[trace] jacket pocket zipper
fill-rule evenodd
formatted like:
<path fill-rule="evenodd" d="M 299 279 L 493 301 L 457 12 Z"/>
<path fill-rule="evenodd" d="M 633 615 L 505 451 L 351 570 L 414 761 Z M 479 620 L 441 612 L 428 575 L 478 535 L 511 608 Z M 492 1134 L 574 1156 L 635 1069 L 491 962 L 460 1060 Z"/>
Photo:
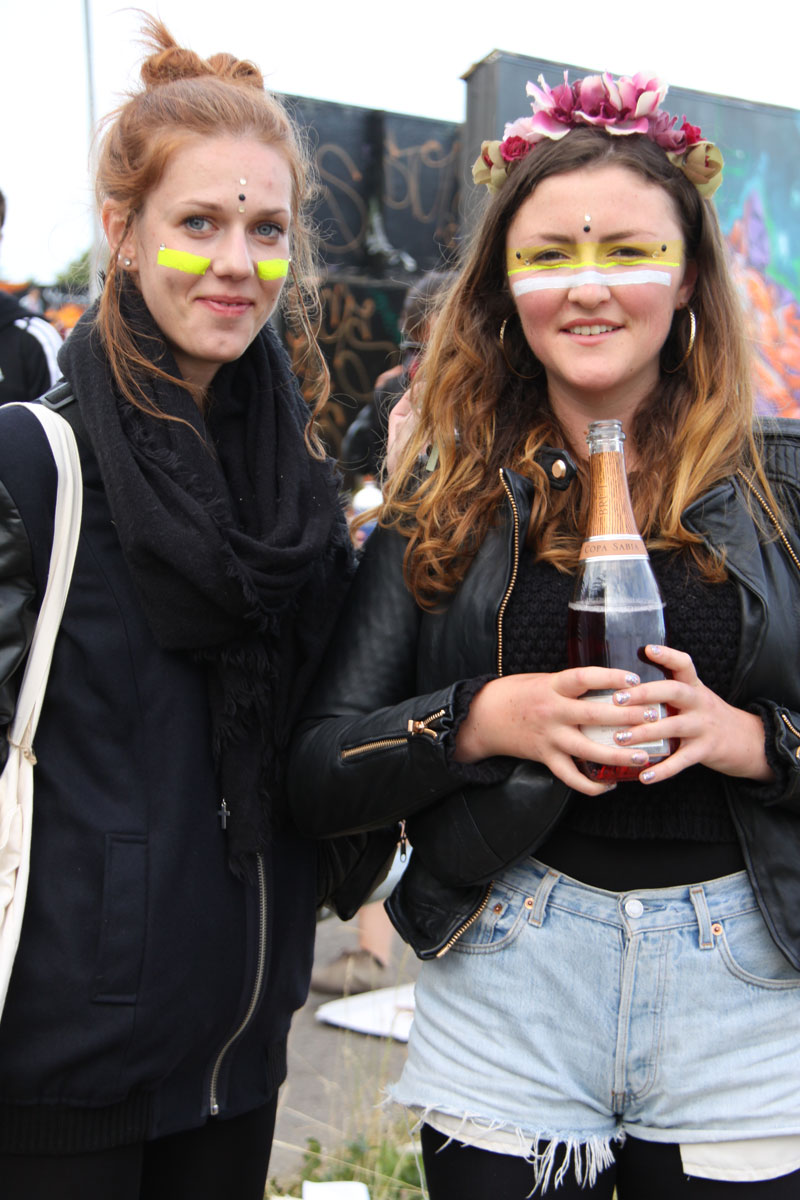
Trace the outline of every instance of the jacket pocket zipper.
<path fill-rule="evenodd" d="M 210 1115 L 215 1116 L 219 1115 L 218 1085 L 220 1072 L 226 1056 L 250 1025 L 260 1000 L 265 974 L 266 961 L 267 917 L 266 877 L 263 857 L 260 853 L 257 857 L 259 911 L 257 967 L 249 1004 L 242 1021 L 222 1047 L 216 1058 L 212 1072 L 209 1089 L 209 1105 Z"/>
<path fill-rule="evenodd" d="M 454 933 L 440 950 L 436 952 L 435 958 L 440 958 L 444 956 L 461 937 L 480 917 L 484 911 L 488 903 L 494 884 L 490 882 L 482 901 L 478 908 L 466 922 Z"/>
<path fill-rule="evenodd" d="M 342 750 L 339 757 L 343 761 L 377 750 L 386 749 L 407 744 L 411 737 L 422 735 L 426 735 L 435 741 L 439 739 L 436 731 L 429 727 L 433 722 L 442 718 L 447 711 L 443 708 L 421 720 L 408 719 L 406 734 L 374 740 Z"/>
<path fill-rule="evenodd" d="M 800 733 L 783 713 L 780 713 L 781 719 L 785 725 L 795 737 L 800 738 Z M 795 757 L 800 758 L 800 747 L 798 747 L 795 752 Z"/>

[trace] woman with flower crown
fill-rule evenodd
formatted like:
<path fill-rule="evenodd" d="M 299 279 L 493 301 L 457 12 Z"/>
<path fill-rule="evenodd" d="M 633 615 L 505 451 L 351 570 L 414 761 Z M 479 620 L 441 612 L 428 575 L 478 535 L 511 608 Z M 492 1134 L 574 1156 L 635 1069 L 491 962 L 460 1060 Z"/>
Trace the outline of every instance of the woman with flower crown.
<path fill-rule="evenodd" d="M 300 827 L 317 837 L 399 821 L 414 853 L 387 906 L 397 929 L 423 959 L 406 1067 L 391 1094 L 419 1119 L 430 1200 L 519 1200 L 533 1194 L 627 1200 L 794 1198 L 800 1187 L 800 588 L 800 430 L 791 422 L 755 425 L 747 348 L 711 194 L 721 180 L 722 158 L 696 127 L 668 115 L 659 81 L 601 76 L 551 89 L 529 85 L 534 114 L 507 127 L 504 141 L 484 143 L 474 174 L 493 193 L 446 299 L 413 392 L 416 420 L 385 490 L 380 516 L 296 738 L 290 766 L 290 798 Z M 568 667 L 567 612 L 588 515 L 587 426 L 602 419 L 622 422 L 633 507 L 670 615 L 668 644 L 645 649 L 665 677 L 642 683 L 636 668 Z M 587 777 L 576 764 L 586 759 L 635 773 L 615 788 Z M 673 753 L 650 762 L 646 742 L 672 738 Z M 605 744 L 589 741 L 584 726 L 606 726 Z M 614 699 L 602 705 L 584 694 L 603 689 Z"/>
<path fill-rule="evenodd" d="M 352 575 L 352 553 L 336 480 L 270 317 L 280 303 L 290 328 L 315 351 L 303 298 L 315 277 L 306 211 L 313 184 L 301 137 L 253 64 L 223 53 L 206 60 L 177 44 L 160 23 L 149 19 L 141 85 L 109 120 L 100 148 L 96 187 L 110 253 L 102 294 L 68 338 L 58 359 L 66 381 L 50 396 L 79 437 L 84 488 L 80 541 L 39 725 L 30 875 L 23 928 L 0 1024 L 0 1192 L 5 1200 L 168 1200 L 262 1200 L 291 1014 L 306 1001 L 317 905 L 317 848 L 291 829 L 282 776 L 290 727 Z M 35 415 L 10 405 L 0 409 L 0 731 L 9 723 L 49 565 L 56 467 Z"/>

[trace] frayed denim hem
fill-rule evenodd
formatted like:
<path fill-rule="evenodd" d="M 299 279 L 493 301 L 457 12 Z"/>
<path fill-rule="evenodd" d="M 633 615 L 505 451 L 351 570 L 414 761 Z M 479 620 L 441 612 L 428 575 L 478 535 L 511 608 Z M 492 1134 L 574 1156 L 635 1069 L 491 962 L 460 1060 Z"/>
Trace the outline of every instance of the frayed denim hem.
<path fill-rule="evenodd" d="M 562 1133 L 543 1130 L 532 1134 L 499 1121 L 488 1121 L 477 1115 L 453 1112 L 432 1105 L 425 1108 L 411 1106 L 406 1109 L 415 1117 L 414 1134 L 426 1123 L 447 1138 L 446 1145 L 456 1142 L 475 1148 L 524 1158 L 532 1167 L 534 1181 L 529 1197 L 539 1196 L 558 1188 L 572 1169 L 579 1187 L 592 1188 L 602 1172 L 615 1164 L 614 1144 L 621 1146 L 626 1138 L 625 1132 L 607 1136 L 577 1134 L 566 1136 Z M 389 1092 L 384 1103 L 397 1103 Z M 501 1132 L 502 1139 L 492 1137 Z"/>

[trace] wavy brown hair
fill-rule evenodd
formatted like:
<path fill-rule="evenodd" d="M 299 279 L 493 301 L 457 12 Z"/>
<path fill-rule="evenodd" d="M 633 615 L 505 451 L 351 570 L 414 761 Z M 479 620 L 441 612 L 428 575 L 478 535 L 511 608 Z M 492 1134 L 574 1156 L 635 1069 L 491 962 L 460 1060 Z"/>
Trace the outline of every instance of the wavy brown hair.
<path fill-rule="evenodd" d="M 280 152 L 289 167 L 292 193 L 291 256 L 291 285 L 283 288 L 280 305 L 286 324 L 306 345 L 306 378 L 311 378 L 312 419 L 321 411 L 329 392 L 329 376 L 313 328 L 319 311 L 315 266 L 316 240 L 308 213 L 316 192 L 315 176 L 304 141 L 281 101 L 265 89 L 261 71 L 252 63 L 222 52 L 207 59 L 178 45 L 162 23 L 144 15 L 143 37 L 151 52 L 140 67 L 141 87 L 104 120 L 96 173 L 96 198 L 100 208 L 109 199 L 126 217 L 122 241 L 138 217 L 150 192 L 157 186 L 172 155 L 195 136 L 252 138 Z M 111 247 L 106 277 L 96 323 L 118 388 L 129 402 L 160 418 L 168 416 L 155 407 L 141 383 L 142 376 L 168 379 L 189 391 L 199 403 L 203 395 L 191 384 L 164 371 L 140 352 L 121 312 L 120 297 L 125 275 L 118 267 L 117 245 Z M 310 424 L 307 439 L 314 453 L 321 454 L 321 446 Z"/>
<path fill-rule="evenodd" d="M 724 567 L 681 522 L 681 512 L 707 489 L 744 466 L 773 498 L 761 467 L 753 426 L 754 411 L 749 362 L 738 299 L 727 267 L 727 252 L 714 209 L 656 145 L 643 135 L 615 136 L 588 128 L 573 130 L 559 142 L 543 142 L 515 166 L 500 192 L 490 200 L 474 233 L 462 267 L 448 293 L 425 356 L 416 397 L 420 417 L 395 473 L 386 482 L 381 524 L 399 529 L 408 539 L 405 562 L 406 578 L 418 601 L 427 608 L 455 590 L 492 523 L 504 494 L 499 469 L 511 467 L 537 484 L 527 541 L 537 556 L 566 572 L 574 571 L 588 514 L 588 477 L 584 456 L 569 441 L 548 403 L 546 376 L 525 341 L 506 277 L 506 235 L 517 211 L 543 179 L 558 174 L 605 165 L 623 166 L 664 189 L 673 202 L 685 239 L 686 258 L 697 264 L 697 281 L 691 301 L 698 325 L 694 349 L 684 366 L 672 373 L 687 348 L 688 322 L 685 312 L 677 314 L 661 355 L 662 369 L 657 390 L 641 405 L 628 436 L 637 451 L 630 482 L 636 519 L 650 548 L 688 550 L 707 579 L 724 578 Z M 543 445 L 567 447 L 579 461 L 579 476 L 565 492 L 554 491 L 534 457 Z M 418 470 L 431 445 L 436 447 L 438 461 L 435 471 Z M 519 375 L 510 370 L 497 336 L 506 317 L 505 351 Z"/>

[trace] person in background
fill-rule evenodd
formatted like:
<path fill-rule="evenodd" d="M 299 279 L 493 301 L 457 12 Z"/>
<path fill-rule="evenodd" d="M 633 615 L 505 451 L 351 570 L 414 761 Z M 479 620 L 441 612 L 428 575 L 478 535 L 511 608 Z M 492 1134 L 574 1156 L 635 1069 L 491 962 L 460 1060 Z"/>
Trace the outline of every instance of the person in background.
<path fill-rule="evenodd" d="M 59 379 L 60 373 L 57 362 L 57 356 L 62 340 L 58 332 L 50 322 L 35 313 L 9 293 L 0 288 L 0 404 L 33 400 L 41 395 Z M 0 240 L 2 240 L 6 213 L 5 195 L 0 190 Z"/>
<path fill-rule="evenodd" d="M 529 84 L 533 112 L 507 127 L 503 141 L 484 143 L 474 176 L 494 191 L 440 314 L 414 389 L 415 413 L 338 628 L 295 736 L 289 775 L 290 801 L 300 828 L 318 837 L 400 820 L 414 852 L 387 905 L 395 926 L 423 960 L 406 1065 L 391 1094 L 418 1117 L 430 1200 L 518 1200 L 538 1194 L 560 1200 L 794 1200 L 800 1188 L 800 428 L 794 421 L 755 423 L 748 348 L 711 193 L 721 180 L 721 155 L 696 127 L 664 111 L 665 86 L 646 75 L 617 79 L 604 74 L 551 88 Z M 664 678 L 641 683 L 638 659 L 620 668 L 568 668 L 567 613 L 588 520 L 587 426 L 598 419 L 622 422 L 634 512 L 667 605 L 668 644 L 642 647 Z M 637 777 L 615 787 L 586 777 L 581 760 L 626 768 Z M 664 738 L 678 743 L 672 754 L 651 761 L 647 745 Z M 588 737 L 590 727 L 604 728 L 603 745 Z"/>
<path fill-rule="evenodd" d="M 403 363 L 381 375 L 376 382 L 374 400 L 362 409 L 345 436 L 340 460 L 345 469 L 357 472 L 362 481 L 353 494 L 349 510 L 355 544 L 361 548 L 375 526 L 374 519 L 362 525 L 357 518 L 381 505 L 381 493 L 377 480 L 384 466 L 390 470 L 396 455 L 393 439 L 387 436 L 402 412 L 404 416 L 410 407 L 408 395 L 436 318 L 436 304 L 450 278 L 449 272 L 431 271 L 410 288 L 405 297 L 400 322 L 403 338 L 401 345 Z M 311 989 L 329 995 L 355 995 L 387 985 L 395 934 L 381 901 L 361 907 L 357 915 L 357 947 L 343 950 L 333 961 L 315 966 L 311 979 Z"/>
<path fill-rule="evenodd" d="M 401 343 L 401 362 L 380 375 L 376 381 L 373 399 L 364 406 L 349 427 L 342 442 L 340 464 L 349 475 L 378 477 L 385 457 L 390 414 L 412 382 L 430 333 L 432 318 L 435 314 L 437 298 L 450 278 L 448 271 L 431 271 L 410 287 L 406 295 L 400 315 Z"/>
<path fill-rule="evenodd" d="M 64 343 L 58 360 L 66 382 L 55 391 L 79 438 L 83 473 L 83 522 L 72 581 L 55 650 L 36 745 L 35 817 L 24 927 L 0 1024 L 0 1190 L 4 1200 L 220 1200 L 262 1200 L 291 1015 L 306 1000 L 316 923 L 318 850 L 294 831 L 285 808 L 283 766 L 289 729 L 352 576 L 353 556 L 333 463 L 326 458 L 270 317 L 280 303 L 289 326 L 318 354 L 305 311 L 315 273 L 307 214 L 312 178 L 300 135 L 254 64 L 225 53 L 205 59 L 177 44 L 160 22 L 148 18 L 141 84 L 109 119 L 100 148 L 96 189 L 110 254 L 102 294 Z M 36 417 L 19 406 L 0 408 L 0 728 L 8 725 L 48 569 L 55 489 L 54 463 Z M 328 395 L 322 372 L 316 384 L 317 411 Z"/>

